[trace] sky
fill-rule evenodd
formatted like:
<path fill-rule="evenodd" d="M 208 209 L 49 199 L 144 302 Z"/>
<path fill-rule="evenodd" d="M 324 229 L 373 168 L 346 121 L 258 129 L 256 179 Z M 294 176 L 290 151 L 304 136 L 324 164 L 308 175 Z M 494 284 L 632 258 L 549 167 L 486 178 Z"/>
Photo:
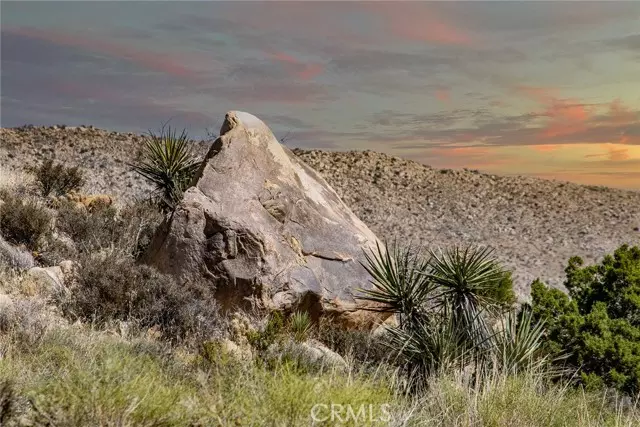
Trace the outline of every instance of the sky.
<path fill-rule="evenodd" d="M 197 138 L 217 133 L 227 110 L 244 110 L 261 118 L 287 146 L 333 150 L 374 150 L 415 160 L 435 167 L 477 169 L 487 173 L 532 175 L 552 179 L 640 190 L 640 1 L 511 1 L 373 2 L 179 1 L 41 2 L 1 1 L 1 86 L 0 121 L 3 128 L 23 125 L 84 124 L 119 131 L 142 132 L 159 129 L 166 121 Z"/>

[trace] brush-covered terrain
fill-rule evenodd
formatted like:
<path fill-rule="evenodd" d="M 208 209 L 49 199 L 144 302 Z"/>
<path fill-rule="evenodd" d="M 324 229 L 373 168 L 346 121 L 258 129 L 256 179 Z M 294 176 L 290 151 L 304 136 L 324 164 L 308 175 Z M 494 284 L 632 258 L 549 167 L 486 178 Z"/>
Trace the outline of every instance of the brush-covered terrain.
<path fill-rule="evenodd" d="M 551 286 L 562 287 L 564 267 L 570 256 L 579 255 L 588 262 L 598 261 L 624 243 L 633 244 L 640 242 L 640 192 L 546 180 L 531 177 L 490 175 L 468 170 L 437 169 L 411 161 L 375 152 L 335 152 L 295 149 L 294 153 L 319 172 L 354 212 L 379 236 L 389 239 L 410 239 L 417 244 L 441 247 L 454 244 L 480 244 L 494 247 L 500 260 L 513 271 L 518 296 L 526 299 L 531 282 L 539 277 Z M 21 170 L 23 166 L 53 156 L 59 161 L 78 166 L 87 171 L 86 192 L 113 194 L 117 199 L 130 200 L 148 193 L 150 186 L 127 165 L 139 158 L 143 144 L 143 136 L 129 133 L 117 133 L 91 127 L 57 127 L 25 127 L 0 130 L 0 165 L 11 170 Z M 194 141 L 198 153 L 203 156 L 212 141 Z"/>
<path fill-rule="evenodd" d="M 640 426 L 640 248 L 622 245 L 639 243 L 640 193 L 518 177 L 498 177 L 470 171 L 440 170 L 379 153 L 294 150 L 295 154 L 319 172 L 354 211 L 389 246 L 368 253 L 365 264 L 375 288 L 362 296 L 391 317 L 373 330 L 347 328 L 328 317 L 313 319 L 304 311 L 274 311 L 258 305 L 231 313 L 218 306 L 211 280 L 180 280 L 143 263 L 143 257 L 157 228 L 180 201 L 195 166 L 214 141 L 192 141 L 193 157 L 186 156 L 176 134 L 164 133 L 151 137 L 89 128 L 31 127 L 0 129 L 0 426 L 306 426 L 310 425 L 473 426 Z M 531 304 L 516 305 L 516 294 L 524 300 L 532 288 Z M 564 284 L 568 295 L 552 287 Z"/>

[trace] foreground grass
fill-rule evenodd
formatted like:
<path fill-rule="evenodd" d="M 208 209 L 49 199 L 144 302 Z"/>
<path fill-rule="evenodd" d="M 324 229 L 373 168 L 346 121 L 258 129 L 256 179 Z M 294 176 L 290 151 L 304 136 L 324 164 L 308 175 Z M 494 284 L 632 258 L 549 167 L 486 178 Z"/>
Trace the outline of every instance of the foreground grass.
<path fill-rule="evenodd" d="M 144 339 L 125 340 L 119 337 L 78 327 L 51 330 L 29 344 L 11 332 L 1 335 L 0 384 L 12 384 L 12 418 L 5 419 L 5 425 L 97 426 L 220 426 L 375 425 L 484 426 L 640 426 L 640 412 L 619 410 L 603 397 L 546 385 L 542 379 L 534 377 L 504 378 L 499 375 L 479 389 L 470 387 L 458 378 L 448 377 L 433 382 L 431 389 L 418 398 L 408 399 L 395 394 L 391 376 L 381 372 L 373 377 L 355 372 L 313 372 L 285 362 L 267 367 L 259 363 L 241 363 L 223 353 L 206 358 L 192 352 L 170 349 L 159 343 Z M 317 423 L 310 416 L 315 404 L 324 404 L 316 414 Z M 331 403 L 336 410 L 332 418 L 330 410 Z M 351 417 L 346 410 L 352 408 Z"/>
<path fill-rule="evenodd" d="M 269 369 L 253 364 L 242 364 L 222 354 L 218 360 L 206 360 L 195 354 L 172 352 L 159 344 L 142 340 L 129 342 L 102 334 L 73 331 L 50 331 L 34 346 L 26 347 L 17 342 L 2 342 L 6 353 L 0 363 L 0 381 L 14 383 L 17 409 L 35 425 L 100 426 L 282 425 L 308 425 L 311 407 L 317 402 L 382 404 L 391 400 L 391 391 L 380 382 L 352 375 L 313 375 L 303 373 L 294 365 L 282 364 Z"/>

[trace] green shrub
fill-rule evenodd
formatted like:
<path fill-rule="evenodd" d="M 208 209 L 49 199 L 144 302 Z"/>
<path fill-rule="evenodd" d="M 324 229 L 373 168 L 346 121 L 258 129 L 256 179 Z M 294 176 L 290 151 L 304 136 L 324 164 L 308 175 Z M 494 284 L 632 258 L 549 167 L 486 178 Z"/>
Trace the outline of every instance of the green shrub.
<path fill-rule="evenodd" d="M 247 337 L 251 345 L 259 351 L 266 351 L 270 345 L 276 342 L 280 338 L 281 338 L 285 330 L 285 322 L 284 315 L 279 311 L 272 311 L 267 317 L 264 327 L 252 333 Z"/>
<path fill-rule="evenodd" d="M 164 210 L 172 210 L 181 199 L 183 193 L 190 185 L 194 175 L 200 165 L 193 152 L 192 146 L 185 129 L 179 134 L 170 127 L 163 127 L 158 135 L 150 131 L 142 155 L 142 160 L 132 166 L 133 170 L 148 180 L 155 188 L 155 194 Z"/>
<path fill-rule="evenodd" d="M 640 248 L 623 245 L 611 255 L 606 256 L 600 264 L 583 267 L 583 260 L 578 257 L 571 258 L 566 269 L 565 285 L 569 292 L 569 297 L 558 290 L 549 289 L 539 281 L 532 283 L 532 309 L 537 318 L 545 320 L 548 326 L 547 349 L 554 354 L 563 352 L 567 354 L 567 362 L 580 369 L 582 383 L 589 387 L 609 386 L 630 394 L 640 393 Z"/>
<path fill-rule="evenodd" d="M 161 273 L 149 266 L 135 264 L 131 258 L 119 258 L 113 255 L 103 257 L 85 257 L 82 261 L 81 271 L 76 288 L 68 294 L 61 295 L 59 302 L 66 316 L 92 322 L 101 325 L 117 320 L 134 322 L 143 327 L 159 327 L 167 340 L 194 340 L 220 334 L 222 325 L 212 291 L 206 284 L 189 282 L 178 285 L 172 277 Z"/>
<path fill-rule="evenodd" d="M 513 284 L 512 273 L 509 271 L 505 271 L 502 279 L 493 286 L 481 291 L 481 295 L 489 300 L 492 300 L 499 308 L 510 309 L 517 301 L 516 295 L 513 288 Z"/>
<path fill-rule="evenodd" d="M 66 167 L 62 164 L 54 164 L 53 159 L 46 159 L 41 166 L 29 168 L 27 169 L 36 176 L 36 182 L 43 196 L 48 196 L 53 193 L 58 196 L 63 195 L 71 191 L 75 191 L 80 189 L 84 183 L 83 173 L 76 167 Z"/>
<path fill-rule="evenodd" d="M 52 217 L 46 208 L 38 203 L 30 199 L 24 199 L 6 194 L 3 197 L 3 202 L 0 206 L 0 231 L 7 240 L 15 244 L 24 244 L 34 251 L 38 246 L 39 240 L 49 234 L 51 230 L 50 226 Z"/>

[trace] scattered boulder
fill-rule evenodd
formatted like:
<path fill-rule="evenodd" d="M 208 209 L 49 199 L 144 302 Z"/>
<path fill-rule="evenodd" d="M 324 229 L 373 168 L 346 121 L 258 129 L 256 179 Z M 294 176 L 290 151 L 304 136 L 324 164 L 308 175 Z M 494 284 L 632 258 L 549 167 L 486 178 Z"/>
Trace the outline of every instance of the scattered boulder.
<path fill-rule="evenodd" d="M 10 268 L 21 270 L 26 270 L 33 267 L 35 263 L 33 256 L 28 250 L 16 247 L 5 241 L 0 234 L 0 266 L 4 265 Z"/>
<path fill-rule="evenodd" d="M 302 343 L 299 347 L 310 363 L 321 365 L 325 367 L 341 369 L 346 370 L 348 367 L 347 363 L 342 356 L 326 347 L 325 345 L 318 341 L 313 339 Z"/>
<path fill-rule="evenodd" d="M 33 267 L 27 271 L 27 276 L 38 284 L 46 292 L 62 292 L 67 290 L 74 282 L 77 272 L 77 264 L 72 261 L 66 260 L 68 261 L 62 261 L 59 265 L 50 267 Z"/>
<path fill-rule="evenodd" d="M 345 371 L 348 369 L 348 364 L 342 356 L 326 347 L 323 343 L 313 339 L 302 342 L 298 342 L 291 340 L 282 343 L 278 342 L 274 343 L 267 349 L 266 356 L 267 360 L 275 360 L 283 358 L 294 359 L 306 366 L 318 369 L 335 369 Z"/>
<path fill-rule="evenodd" d="M 356 217 L 324 179 L 279 142 L 263 122 L 248 113 L 233 111 L 227 113 L 220 134 L 210 149 L 194 182 L 173 214 L 159 229 L 144 257 L 144 261 L 183 281 L 205 278 L 216 288 L 216 296 L 223 309 L 247 308 L 250 301 L 268 309 L 307 311 L 314 320 L 322 315 L 331 316 L 347 327 L 370 327 L 379 321 L 382 314 L 365 310 L 369 304 L 358 298 L 360 288 L 371 288 L 369 275 L 359 262 L 364 262 L 363 250 L 374 248 L 378 238 Z"/>

